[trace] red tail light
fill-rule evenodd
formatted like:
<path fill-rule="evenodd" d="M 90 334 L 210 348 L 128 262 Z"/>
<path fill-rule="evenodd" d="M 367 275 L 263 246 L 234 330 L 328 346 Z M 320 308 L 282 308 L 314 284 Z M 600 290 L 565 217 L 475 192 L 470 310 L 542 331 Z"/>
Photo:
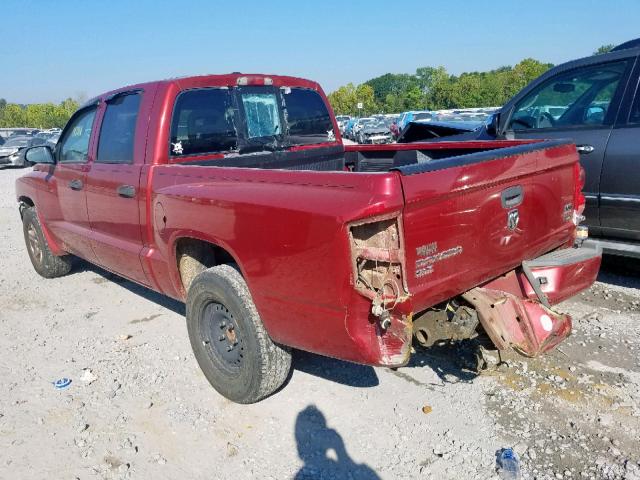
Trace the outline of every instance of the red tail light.
<path fill-rule="evenodd" d="M 585 171 L 578 161 L 574 166 L 574 178 L 575 182 L 574 201 L 574 209 L 578 216 L 581 216 L 584 211 L 586 202 L 585 198 L 582 192 L 582 190 L 585 184 Z"/>

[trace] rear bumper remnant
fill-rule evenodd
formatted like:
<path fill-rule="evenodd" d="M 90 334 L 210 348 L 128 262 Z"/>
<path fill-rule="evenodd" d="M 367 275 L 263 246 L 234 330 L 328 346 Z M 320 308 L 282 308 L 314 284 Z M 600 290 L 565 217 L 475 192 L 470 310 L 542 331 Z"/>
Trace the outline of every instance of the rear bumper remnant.
<path fill-rule="evenodd" d="M 530 275 L 519 269 L 512 271 L 464 294 L 463 298 L 476 308 L 483 327 L 497 348 L 501 350 L 511 348 L 525 356 L 534 357 L 556 346 L 571 333 L 571 316 L 553 311 L 549 307 L 586 289 L 595 281 L 601 261 L 601 250 L 582 247 L 555 251 L 525 263 Z M 538 283 L 534 288 L 530 280 Z"/>

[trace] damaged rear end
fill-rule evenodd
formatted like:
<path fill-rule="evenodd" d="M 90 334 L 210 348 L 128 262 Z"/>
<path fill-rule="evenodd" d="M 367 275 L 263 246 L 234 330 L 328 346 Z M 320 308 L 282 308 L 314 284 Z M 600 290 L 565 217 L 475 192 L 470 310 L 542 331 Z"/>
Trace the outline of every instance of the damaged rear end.
<path fill-rule="evenodd" d="M 557 250 L 533 260 L 524 262 L 521 267 L 491 281 L 466 293 L 462 297 L 476 309 L 485 331 L 496 347 L 501 350 L 510 348 L 527 357 L 534 357 L 553 348 L 570 334 L 572 325 L 571 316 L 553 311 L 552 306 L 572 296 L 589 287 L 596 280 L 601 260 L 601 251 L 596 248 L 581 247 Z"/>
<path fill-rule="evenodd" d="M 584 176 L 573 144 L 555 141 L 521 146 L 445 159 L 428 161 L 397 169 L 406 203 L 401 214 L 354 223 L 349 226 L 355 291 L 370 302 L 369 321 L 375 324 L 377 345 L 371 363 L 389 366 L 403 365 L 409 360 L 412 336 L 425 347 L 444 341 L 461 340 L 486 334 L 498 350 L 512 349 L 525 356 L 534 357 L 553 348 L 571 333 L 571 317 L 553 310 L 553 306 L 587 288 L 595 281 L 601 261 L 601 251 L 580 247 L 587 230 L 579 225 L 585 200 L 581 193 Z"/>
<path fill-rule="evenodd" d="M 356 292 L 371 302 L 368 313 L 369 320 L 374 327 L 374 336 L 368 347 L 373 356 L 371 363 L 388 366 L 400 366 L 407 363 L 410 355 L 412 331 L 411 312 L 406 275 L 405 251 L 401 216 L 398 213 L 355 222 L 349 225 L 349 236 L 351 251 L 352 275 Z"/>

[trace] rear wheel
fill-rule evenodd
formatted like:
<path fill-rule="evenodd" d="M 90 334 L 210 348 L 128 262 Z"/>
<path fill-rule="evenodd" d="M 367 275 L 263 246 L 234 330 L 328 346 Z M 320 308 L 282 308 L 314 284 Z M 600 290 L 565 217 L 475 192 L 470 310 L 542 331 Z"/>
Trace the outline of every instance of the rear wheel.
<path fill-rule="evenodd" d="M 229 265 L 219 265 L 203 271 L 194 278 L 188 291 L 187 304 L 187 328 L 196 359 L 209 382 L 220 394 L 237 403 L 254 403 L 273 393 L 286 381 L 291 365 L 291 355 L 289 350 L 274 343 L 265 330 L 244 280 L 236 268 Z"/>
<path fill-rule="evenodd" d="M 72 264 L 71 255 L 57 256 L 52 253 L 44 236 L 40 222 L 34 206 L 23 210 L 23 232 L 28 253 L 32 264 L 37 273 L 46 278 L 53 278 L 65 275 L 71 270 Z"/>

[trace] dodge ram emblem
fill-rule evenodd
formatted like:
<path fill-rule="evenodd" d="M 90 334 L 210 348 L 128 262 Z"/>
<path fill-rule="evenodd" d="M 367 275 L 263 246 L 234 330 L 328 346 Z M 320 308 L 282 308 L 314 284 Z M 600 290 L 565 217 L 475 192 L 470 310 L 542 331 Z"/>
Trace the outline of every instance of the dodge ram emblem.
<path fill-rule="evenodd" d="M 507 226 L 509 230 L 513 230 L 512 231 L 516 229 L 519 223 L 519 213 L 517 209 L 515 209 L 508 212 L 507 222 Z"/>

